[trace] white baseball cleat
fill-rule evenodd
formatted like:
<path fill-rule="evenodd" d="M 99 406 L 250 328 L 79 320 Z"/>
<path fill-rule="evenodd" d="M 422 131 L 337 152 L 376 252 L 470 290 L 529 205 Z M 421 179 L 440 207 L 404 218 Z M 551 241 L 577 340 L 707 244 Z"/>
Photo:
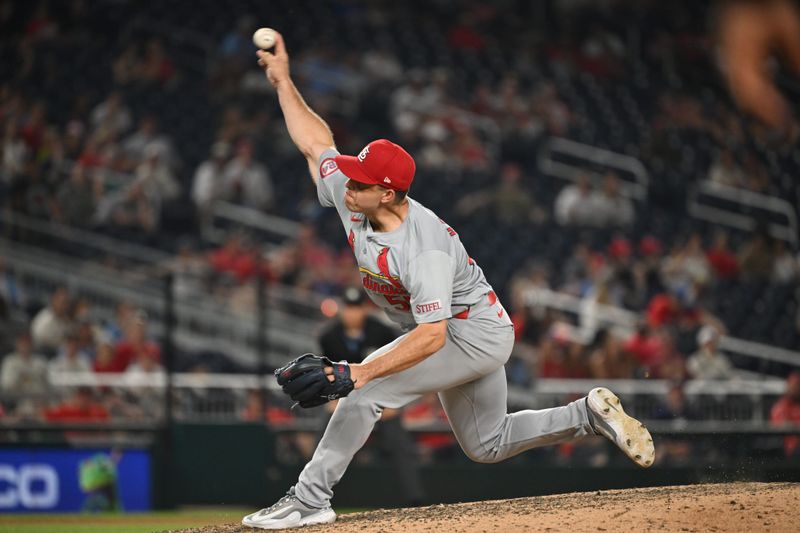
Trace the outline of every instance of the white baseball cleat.
<path fill-rule="evenodd" d="M 291 528 L 316 524 L 330 523 L 336 521 L 336 514 L 330 506 L 321 509 L 309 507 L 299 501 L 291 491 L 272 506 L 246 516 L 242 520 L 242 524 L 246 526 L 263 529 L 276 529 Z"/>
<path fill-rule="evenodd" d="M 591 390 L 587 397 L 587 406 L 590 411 L 590 418 L 596 431 L 613 442 L 632 460 L 640 466 L 647 468 L 653 464 L 655 457 L 655 451 L 652 437 L 646 427 L 641 422 L 625 413 L 617 396 L 608 389 L 600 387 Z"/>

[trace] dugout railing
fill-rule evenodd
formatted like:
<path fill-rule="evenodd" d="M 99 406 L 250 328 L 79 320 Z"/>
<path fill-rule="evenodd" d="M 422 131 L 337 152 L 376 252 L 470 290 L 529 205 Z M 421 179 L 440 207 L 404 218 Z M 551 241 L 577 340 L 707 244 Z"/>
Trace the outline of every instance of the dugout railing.
<path fill-rule="evenodd" d="M 255 392 L 265 394 L 261 408 L 273 407 L 286 410 L 291 418 L 284 420 L 289 427 L 293 420 L 314 420 L 319 410 L 294 409 L 271 375 L 260 377 L 256 374 L 174 373 L 170 385 L 173 391 L 172 419 L 201 422 L 228 422 L 248 420 L 245 414 Z M 708 380 L 689 380 L 682 385 L 682 393 L 693 410 L 694 419 L 682 419 L 686 428 L 696 424 L 698 428 L 746 427 L 767 430 L 775 426 L 769 424 L 769 411 L 786 390 L 785 379 L 745 380 L 728 381 Z M 561 405 L 583 395 L 594 386 L 608 386 L 625 399 L 627 412 L 650 423 L 660 420 L 652 416 L 658 412 L 674 384 L 666 380 L 539 379 L 529 388 L 509 387 L 508 402 L 511 411 L 522 409 L 539 409 Z M 87 387 L 102 393 L 124 393 L 133 403 L 142 398 L 163 398 L 168 385 L 166 373 L 156 372 L 151 375 L 99 373 L 63 373 L 51 376 L 52 393 L 63 395 L 80 387 Z M 154 415 L 148 418 L 157 422 L 160 418 Z"/>

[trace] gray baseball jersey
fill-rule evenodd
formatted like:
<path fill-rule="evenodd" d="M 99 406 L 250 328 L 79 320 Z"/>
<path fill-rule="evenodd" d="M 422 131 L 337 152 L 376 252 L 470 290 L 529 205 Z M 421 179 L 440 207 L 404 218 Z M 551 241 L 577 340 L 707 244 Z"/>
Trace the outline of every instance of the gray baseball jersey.
<path fill-rule="evenodd" d="M 593 433 L 583 398 L 563 407 L 507 413 L 505 365 L 513 347 L 514 335 L 510 320 L 495 296 L 479 267 L 468 256 L 456 233 L 428 209 L 410 198 L 408 215 L 399 229 L 386 233 L 376 233 L 362 214 L 350 212 L 344 205 L 346 176 L 338 170 L 334 158 L 338 152 L 330 149 L 321 156 L 318 194 L 321 204 L 337 208 L 357 260 L 366 294 L 395 321 L 408 330 L 416 324 L 449 319 L 445 344 L 441 349 L 408 369 L 370 381 L 340 401 L 313 456 L 300 475 L 294 490 L 299 500 L 312 507 L 325 508 L 333 495 L 333 487 L 341 478 L 355 453 L 363 446 L 384 409 L 402 407 L 428 393 L 437 392 L 459 444 L 471 459 L 481 462 L 497 462 L 532 448 L 570 441 Z M 406 334 L 368 356 L 365 362 L 380 357 L 405 340 Z"/>
<path fill-rule="evenodd" d="M 406 332 L 416 324 L 433 322 L 457 316 L 465 316 L 470 308 L 492 291 L 480 267 L 469 257 L 456 232 L 430 210 L 409 197 L 408 214 L 402 225 L 392 232 L 374 232 L 367 218 L 362 214 L 349 211 L 344 202 L 347 178 L 337 167 L 334 158 L 339 152 L 329 149 L 320 157 L 320 178 L 318 182 L 318 197 L 323 206 L 336 208 L 341 219 L 357 261 L 363 286 L 372 301 L 386 312 L 389 318 L 400 325 Z"/>

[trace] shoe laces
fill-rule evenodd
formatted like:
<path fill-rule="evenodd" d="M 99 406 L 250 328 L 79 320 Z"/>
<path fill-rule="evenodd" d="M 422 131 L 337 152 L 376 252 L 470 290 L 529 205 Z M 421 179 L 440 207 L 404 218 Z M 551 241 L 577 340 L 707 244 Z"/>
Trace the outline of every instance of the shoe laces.
<path fill-rule="evenodd" d="M 265 515 L 266 514 L 275 510 L 279 507 L 283 505 L 297 500 L 296 496 L 292 494 L 287 494 L 282 497 L 274 504 L 266 509 Z"/>

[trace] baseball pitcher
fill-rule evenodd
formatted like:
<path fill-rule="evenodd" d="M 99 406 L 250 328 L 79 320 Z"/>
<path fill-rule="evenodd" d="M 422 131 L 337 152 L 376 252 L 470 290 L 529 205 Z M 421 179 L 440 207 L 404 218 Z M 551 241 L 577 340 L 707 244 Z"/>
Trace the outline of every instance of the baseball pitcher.
<path fill-rule="evenodd" d="M 338 154 L 328 125 L 308 107 L 290 78 L 289 61 L 282 35 L 276 33 L 275 50 L 256 52 L 269 82 L 275 87 L 290 137 L 306 158 L 322 205 L 336 208 L 357 262 L 365 292 L 406 333 L 371 354 L 360 365 L 334 361 L 306 353 L 275 372 L 283 390 L 304 408 L 341 398 L 315 453 L 289 492 L 272 506 L 246 516 L 241 523 L 251 527 L 274 529 L 332 522 L 337 518 L 330 505 L 334 486 L 341 479 L 355 453 L 363 446 L 384 409 L 398 409 L 429 392 L 437 392 L 460 446 L 473 461 L 493 464 L 532 448 L 566 442 L 588 435 L 605 435 L 643 468 L 652 465 L 655 451 L 649 432 L 641 423 L 625 414 L 616 395 L 607 389 L 595 388 L 584 398 L 558 408 L 507 414 L 505 364 L 512 350 L 514 335 L 511 321 L 476 262 L 469 257 L 456 232 L 430 210 L 407 196 L 415 174 L 415 160 L 401 147 L 383 138 L 369 143 L 356 157 Z"/>

